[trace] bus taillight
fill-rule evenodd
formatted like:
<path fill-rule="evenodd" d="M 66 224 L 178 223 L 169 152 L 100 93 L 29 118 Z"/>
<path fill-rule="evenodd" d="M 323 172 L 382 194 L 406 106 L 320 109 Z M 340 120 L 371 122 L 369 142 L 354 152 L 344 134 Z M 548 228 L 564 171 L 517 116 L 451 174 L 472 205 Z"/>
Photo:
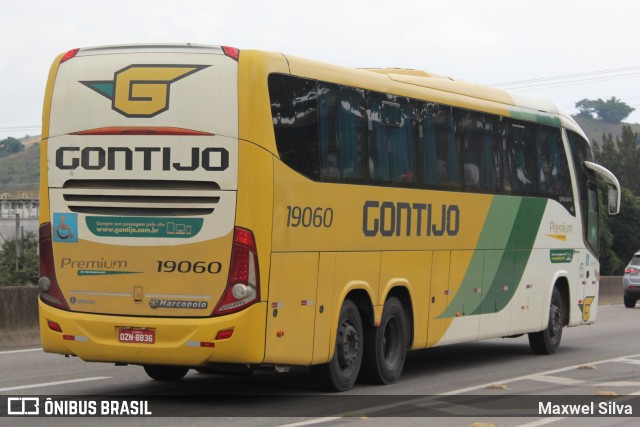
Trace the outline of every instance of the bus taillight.
<path fill-rule="evenodd" d="M 61 58 L 60 63 L 66 62 L 67 61 L 75 57 L 79 51 L 79 47 L 75 49 L 69 50 L 69 51 L 65 53 L 63 57 Z"/>
<path fill-rule="evenodd" d="M 222 296 L 213 312 L 213 316 L 223 315 L 236 312 L 246 308 L 259 300 L 259 273 L 257 252 L 255 240 L 252 232 L 247 229 L 236 227 L 234 231 L 234 238 L 228 279 L 225 290 Z"/>
<path fill-rule="evenodd" d="M 222 46 L 222 49 L 225 55 L 237 61 L 239 60 L 239 56 L 240 52 L 238 48 L 226 46 Z"/>
<path fill-rule="evenodd" d="M 70 309 L 57 283 L 55 272 L 55 267 L 53 255 L 51 228 L 51 223 L 45 223 L 40 226 L 39 233 L 40 267 L 40 277 L 38 281 L 38 285 L 40 292 L 40 297 L 43 302 L 54 307 L 68 311 Z"/>

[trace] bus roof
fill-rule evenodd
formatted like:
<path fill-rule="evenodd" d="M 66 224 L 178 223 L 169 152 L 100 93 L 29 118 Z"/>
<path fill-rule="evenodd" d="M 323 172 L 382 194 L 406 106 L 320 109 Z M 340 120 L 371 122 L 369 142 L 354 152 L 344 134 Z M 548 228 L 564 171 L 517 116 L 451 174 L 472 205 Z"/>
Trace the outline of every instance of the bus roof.
<path fill-rule="evenodd" d="M 572 117 L 560 109 L 549 99 L 507 91 L 420 70 L 396 68 L 361 68 L 357 69 L 332 65 L 286 55 L 291 74 L 359 87 L 413 97 L 463 108 L 483 111 L 529 121 L 564 127 L 578 133 L 589 140 Z"/>
<path fill-rule="evenodd" d="M 281 55 L 285 57 L 291 74 L 326 81 L 417 98 L 459 107 L 482 111 L 529 121 L 564 127 L 576 132 L 588 140 L 586 136 L 572 117 L 547 99 L 503 90 L 420 70 L 397 68 L 350 68 L 267 51 L 252 51 L 248 50 L 243 52 L 266 56 Z M 192 44 L 140 44 L 101 46 L 79 49 L 78 56 L 149 52 L 181 52 L 222 54 L 223 50 L 221 46 Z"/>

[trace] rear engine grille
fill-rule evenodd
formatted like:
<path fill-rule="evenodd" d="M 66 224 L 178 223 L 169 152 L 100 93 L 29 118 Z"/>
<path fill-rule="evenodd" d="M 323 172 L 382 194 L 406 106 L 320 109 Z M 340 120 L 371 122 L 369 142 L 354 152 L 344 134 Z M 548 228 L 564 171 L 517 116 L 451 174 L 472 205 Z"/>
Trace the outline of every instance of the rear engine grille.
<path fill-rule="evenodd" d="M 78 213 L 103 215 L 142 216 L 199 216 L 212 214 L 220 198 L 220 188 L 215 182 L 189 181 L 114 180 L 68 180 L 63 187 L 63 196 L 69 210 Z"/>

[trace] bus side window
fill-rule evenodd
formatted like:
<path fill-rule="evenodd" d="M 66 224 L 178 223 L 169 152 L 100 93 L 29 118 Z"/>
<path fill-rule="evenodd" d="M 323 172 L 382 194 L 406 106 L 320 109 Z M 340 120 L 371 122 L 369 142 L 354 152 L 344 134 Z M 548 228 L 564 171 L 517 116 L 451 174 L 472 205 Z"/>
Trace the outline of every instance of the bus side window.
<path fill-rule="evenodd" d="M 538 191 L 540 196 L 552 198 L 560 202 L 564 206 L 574 215 L 572 190 L 567 158 L 561 136 L 561 132 L 559 128 L 541 125 L 539 128 L 537 141 L 538 175 Z"/>
<path fill-rule="evenodd" d="M 459 146 L 455 133 L 455 126 L 451 107 L 432 103 L 417 103 L 418 153 L 421 163 L 421 169 L 419 175 L 421 186 L 429 188 L 439 188 L 462 189 L 462 179 Z"/>
<path fill-rule="evenodd" d="M 587 141 L 575 132 L 567 130 L 567 135 L 578 187 L 578 192 L 579 202 L 583 224 L 584 237 L 597 255 L 597 242 L 598 219 L 597 212 L 597 188 L 595 184 L 596 180 L 595 174 L 584 166 L 584 161 L 593 161 L 591 150 Z"/>
<path fill-rule="evenodd" d="M 464 183 L 466 191 L 495 193 L 498 189 L 499 156 L 496 156 L 497 148 L 495 128 L 496 119 L 486 114 L 463 110 L 454 110 L 456 114 L 456 135 L 462 154 Z"/>
<path fill-rule="evenodd" d="M 417 103 L 417 116 L 418 136 L 417 147 L 420 164 L 419 176 L 418 179 L 422 187 L 430 187 L 435 186 L 438 182 L 437 167 L 436 128 L 436 119 L 440 106 L 433 103 Z"/>
<path fill-rule="evenodd" d="M 587 199 L 588 197 L 587 230 L 586 228 L 587 239 L 591 247 L 594 251 L 596 255 L 599 253 L 599 223 L 598 218 L 599 214 L 598 191 L 597 185 L 592 182 L 588 182 L 588 192 Z"/>
<path fill-rule="evenodd" d="M 462 180 L 460 163 L 460 148 L 455 137 L 455 130 L 452 111 L 451 107 L 442 106 L 436 117 L 436 135 L 438 182 L 440 185 L 448 187 L 452 189 L 460 189 L 462 186 Z"/>
<path fill-rule="evenodd" d="M 538 176 L 538 190 L 540 195 L 546 197 L 551 196 L 555 193 L 559 193 L 559 189 L 554 189 L 554 185 L 558 182 L 553 182 L 552 178 L 554 165 L 552 158 L 557 150 L 557 149 L 551 140 L 550 129 L 543 125 L 539 130 L 537 137 Z"/>
<path fill-rule="evenodd" d="M 476 126 L 478 113 L 470 111 L 455 109 L 456 137 L 462 153 L 462 160 L 464 184 L 467 191 L 477 191 L 480 187 L 480 142 L 477 137 Z"/>
<path fill-rule="evenodd" d="M 537 183 L 535 178 L 536 174 L 536 125 L 529 123 L 512 121 L 508 129 L 508 140 L 510 148 L 509 153 L 513 158 L 514 173 L 512 177 L 512 182 L 515 188 L 513 194 L 528 196 L 535 195 Z"/>
<path fill-rule="evenodd" d="M 363 182 L 366 178 L 365 146 L 367 139 L 367 132 L 365 116 L 366 112 L 364 96 L 364 90 L 325 83 L 319 83 L 318 99 L 319 113 L 319 131 L 320 147 L 321 179 L 327 181 L 358 181 Z"/>
<path fill-rule="evenodd" d="M 282 161 L 296 171 L 312 179 L 317 179 L 319 175 L 319 160 L 317 83 L 312 80 L 276 74 L 271 74 L 268 81 L 273 124 L 277 148 Z"/>
<path fill-rule="evenodd" d="M 367 100 L 368 108 L 368 118 L 370 134 L 369 146 L 370 166 L 370 175 L 373 180 L 386 183 L 410 184 L 415 182 L 415 157 L 413 153 L 413 110 L 410 101 L 406 98 L 393 95 L 370 92 Z"/>

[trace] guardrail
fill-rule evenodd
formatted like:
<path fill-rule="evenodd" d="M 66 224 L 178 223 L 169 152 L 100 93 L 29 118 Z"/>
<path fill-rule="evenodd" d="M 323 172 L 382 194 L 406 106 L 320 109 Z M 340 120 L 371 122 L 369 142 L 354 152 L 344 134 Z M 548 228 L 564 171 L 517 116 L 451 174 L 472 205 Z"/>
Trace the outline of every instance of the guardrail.
<path fill-rule="evenodd" d="M 24 346 L 33 345 L 39 342 L 38 317 L 38 288 L 35 286 L 0 286 L 0 348 Z"/>
<path fill-rule="evenodd" d="M 35 345 L 39 342 L 38 321 L 38 290 L 36 286 L 0 286 L 0 348 Z M 623 300 L 622 276 L 611 276 L 609 277 L 601 277 L 600 284 L 599 305 L 611 305 L 622 304 Z"/>

